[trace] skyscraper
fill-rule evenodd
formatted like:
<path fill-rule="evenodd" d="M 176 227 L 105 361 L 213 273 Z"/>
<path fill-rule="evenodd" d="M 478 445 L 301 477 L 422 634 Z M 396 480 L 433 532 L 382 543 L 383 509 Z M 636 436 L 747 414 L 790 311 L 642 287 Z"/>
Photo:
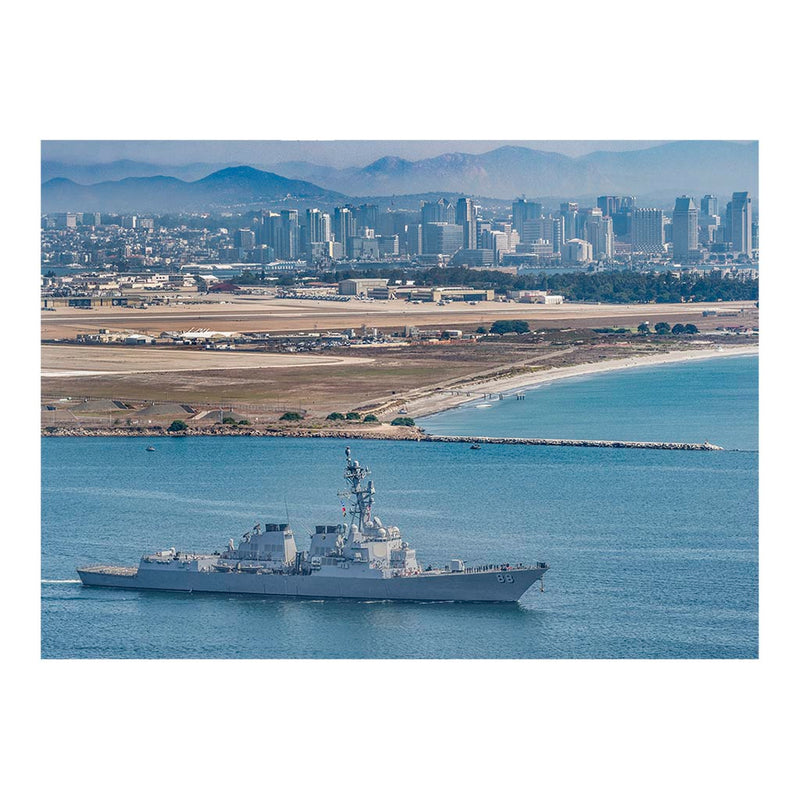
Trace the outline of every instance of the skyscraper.
<path fill-rule="evenodd" d="M 631 224 L 631 240 L 633 251 L 653 255 L 663 255 L 665 239 L 664 234 L 664 217 L 661 209 L 651 208 L 637 208 L 632 211 Z"/>
<path fill-rule="evenodd" d="M 442 222 L 455 224 L 455 208 L 445 198 L 441 198 L 437 201 L 423 202 L 421 209 L 421 221 L 423 225 L 427 223 L 436 222 Z"/>
<path fill-rule="evenodd" d="M 577 224 L 578 204 L 574 202 L 566 202 L 560 204 L 560 215 L 563 220 L 563 233 L 565 242 L 577 236 Z"/>
<path fill-rule="evenodd" d="M 333 226 L 335 240 L 340 243 L 346 256 L 350 256 L 350 248 L 349 241 L 355 234 L 356 230 L 355 219 L 350 207 L 334 207 Z"/>
<path fill-rule="evenodd" d="M 307 243 L 312 243 L 329 241 L 331 237 L 331 230 L 330 215 L 315 208 L 306 210 L 305 219 L 305 238 Z"/>
<path fill-rule="evenodd" d="M 701 199 L 700 212 L 703 217 L 710 217 L 718 215 L 718 197 L 708 194 Z"/>
<path fill-rule="evenodd" d="M 586 235 L 586 239 L 592 246 L 593 255 L 596 260 L 612 260 L 614 255 L 614 242 L 613 223 L 611 218 L 607 216 L 601 216 L 593 215 L 587 219 L 585 227 Z"/>
<path fill-rule="evenodd" d="M 692 198 L 683 196 L 676 199 L 673 213 L 672 226 L 673 260 L 686 260 L 696 253 L 698 249 L 698 210 Z"/>
<path fill-rule="evenodd" d="M 452 255 L 463 246 L 463 240 L 464 234 L 462 226 L 444 222 L 431 222 L 423 225 L 423 243 L 422 253 L 427 254 L 437 254 Z"/>
<path fill-rule="evenodd" d="M 477 248 L 477 227 L 476 212 L 474 202 L 471 198 L 459 198 L 456 205 L 455 223 L 462 226 L 464 234 L 463 248 L 471 250 Z"/>
<path fill-rule="evenodd" d="M 751 257 L 753 252 L 752 239 L 752 212 L 751 199 L 748 192 L 735 192 L 729 205 L 730 211 L 729 236 L 733 251 Z"/>
<path fill-rule="evenodd" d="M 512 222 L 513 228 L 522 234 L 523 226 L 526 221 L 538 219 L 543 216 L 543 207 L 541 203 L 528 200 L 524 198 L 519 198 L 512 203 Z"/>
<path fill-rule="evenodd" d="M 621 198 L 617 196 L 601 196 L 597 198 L 597 206 L 601 209 L 603 217 L 610 217 L 619 211 L 621 206 Z"/>
<path fill-rule="evenodd" d="M 296 260 L 299 256 L 299 215 L 297 210 L 281 210 L 280 215 L 281 227 L 277 250 L 278 257 L 289 260 Z"/>

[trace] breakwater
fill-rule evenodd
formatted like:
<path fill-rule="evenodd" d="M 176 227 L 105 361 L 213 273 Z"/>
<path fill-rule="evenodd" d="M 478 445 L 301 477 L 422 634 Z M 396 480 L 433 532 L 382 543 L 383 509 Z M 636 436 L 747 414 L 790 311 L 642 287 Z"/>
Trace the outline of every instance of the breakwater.
<path fill-rule="evenodd" d="M 571 439 L 551 438 L 470 436 L 466 435 L 441 435 L 427 434 L 415 428 L 404 428 L 390 430 L 355 431 L 340 429 L 324 429 L 320 430 L 298 429 L 268 430 L 253 428 L 234 428 L 218 426 L 194 429 L 173 433 L 161 429 L 143 428 L 136 430 L 82 427 L 51 427 L 42 430 L 42 436 L 106 437 L 111 436 L 166 436 L 170 437 L 201 436 L 241 436 L 307 438 L 330 438 L 376 440 L 391 440 L 448 443 L 547 446 L 616 448 L 696 451 L 720 451 L 722 447 L 706 442 L 701 443 Z"/>
<path fill-rule="evenodd" d="M 543 446 L 558 446 L 646 449 L 675 450 L 718 451 L 724 448 L 707 442 L 701 443 L 658 442 L 611 440 L 553 439 L 518 437 L 498 437 L 435 435 L 424 435 L 420 441 L 441 442 L 451 442 L 477 444 L 534 445 Z"/>

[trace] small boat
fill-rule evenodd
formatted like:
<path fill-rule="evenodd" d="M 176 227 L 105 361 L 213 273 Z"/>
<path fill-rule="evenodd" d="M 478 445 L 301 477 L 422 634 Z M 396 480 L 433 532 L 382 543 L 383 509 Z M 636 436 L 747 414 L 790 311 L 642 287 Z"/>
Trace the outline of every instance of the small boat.
<path fill-rule="evenodd" d="M 472 450 L 480 450 L 481 448 L 480 444 L 475 443 L 470 446 L 471 451 Z"/>
<path fill-rule="evenodd" d="M 151 445 L 146 448 L 147 453 L 148 452 L 154 452 L 156 448 L 153 446 Z"/>

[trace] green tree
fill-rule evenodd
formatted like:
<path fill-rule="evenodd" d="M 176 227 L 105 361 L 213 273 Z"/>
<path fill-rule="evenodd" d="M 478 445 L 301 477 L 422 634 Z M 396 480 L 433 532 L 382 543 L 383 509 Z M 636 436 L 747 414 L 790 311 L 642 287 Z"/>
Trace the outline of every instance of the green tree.
<path fill-rule="evenodd" d="M 283 414 L 280 418 L 281 421 L 298 421 L 303 419 L 303 415 L 298 412 L 291 411 Z"/>
<path fill-rule="evenodd" d="M 184 421 L 180 420 L 173 420 L 170 424 L 167 429 L 168 432 L 183 432 L 188 429 L 188 425 Z"/>
<path fill-rule="evenodd" d="M 233 417 L 227 416 L 228 417 L 223 417 L 222 422 L 222 424 L 229 425 L 235 425 L 237 424 L 237 420 Z"/>
<path fill-rule="evenodd" d="M 346 413 L 345 418 L 348 420 L 359 420 L 362 418 L 361 417 L 360 413 L 353 411 Z"/>
<path fill-rule="evenodd" d="M 476 334 L 486 334 L 487 332 L 485 328 L 486 327 L 480 326 L 476 329 Z"/>
<path fill-rule="evenodd" d="M 672 333 L 675 335 L 680 335 L 686 332 L 685 327 L 682 323 L 676 323 L 672 328 Z"/>
<path fill-rule="evenodd" d="M 521 334 L 529 332 L 529 325 L 527 321 L 523 320 L 496 320 L 491 327 L 490 333 L 497 334 L 516 333 Z"/>
<path fill-rule="evenodd" d="M 641 334 L 646 334 L 650 333 L 650 329 L 649 325 L 645 322 L 643 322 L 637 327 L 637 331 Z"/>
<path fill-rule="evenodd" d="M 334 421 L 342 420 L 345 418 L 343 414 L 339 412 L 333 412 L 328 415 L 326 419 Z"/>
<path fill-rule="evenodd" d="M 413 427 L 415 424 L 413 418 L 407 417 L 398 417 L 391 421 L 391 425 L 396 426 L 406 426 Z"/>
<path fill-rule="evenodd" d="M 660 335 L 665 335 L 670 333 L 670 325 L 665 322 L 659 322 L 655 324 L 655 332 Z"/>
<path fill-rule="evenodd" d="M 697 334 L 698 332 L 698 328 L 693 324 L 690 323 L 686 324 L 684 332 L 687 334 Z"/>
<path fill-rule="evenodd" d="M 379 421 L 378 417 L 372 414 L 367 414 L 362 421 L 370 423 L 375 422 L 379 422 Z"/>

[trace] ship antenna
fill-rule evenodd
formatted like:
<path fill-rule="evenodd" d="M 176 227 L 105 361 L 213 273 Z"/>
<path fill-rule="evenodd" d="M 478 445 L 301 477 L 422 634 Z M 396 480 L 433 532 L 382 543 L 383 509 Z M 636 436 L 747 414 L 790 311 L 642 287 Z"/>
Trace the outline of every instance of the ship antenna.
<path fill-rule="evenodd" d="M 290 528 L 291 527 L 291 523 L 290 522 L 288 505 L 286 495 L 284 495 L 284 501 L 287 520 L 287 524 Z"/>

